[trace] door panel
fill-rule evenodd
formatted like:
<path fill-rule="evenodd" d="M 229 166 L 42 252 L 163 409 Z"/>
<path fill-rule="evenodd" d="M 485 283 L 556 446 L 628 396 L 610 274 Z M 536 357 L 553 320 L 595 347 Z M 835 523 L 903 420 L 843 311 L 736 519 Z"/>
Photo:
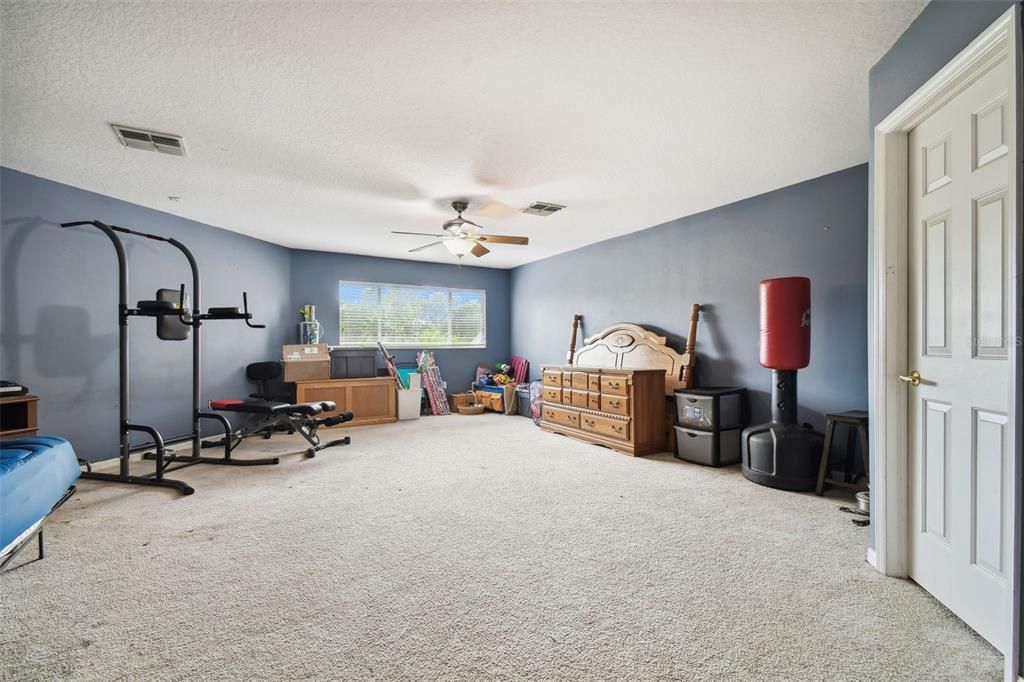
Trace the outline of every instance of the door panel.
<path fill-rule="evenodd" d="M 1007 415 L 974 410 L 974 443 L 972 449 L 972 496 L 973 502 L 972 561 L 1000 580 L 1005 580 L 1007 575 L 1009 548 L 1005 543 L 1008 505 L 1006 499 L 1010 491 L 1006 442 Z"/>
<path fill-rule="evenodd" d="M 921 123 L 909 136 L 908 368 L 920 371 L 921 384 L 908 387 L 909 531 L 908 574 L 1001 651 L 1009 649 L 1010 593 L 1008 588 L 1011 496 L 1008 424 L 1010 385 L 1009 338 L 1009 237 L 1012 194 L 1008 191 L 1014 130 L 1010 123 L 1014 108 L 1006 93 L 1011 70 L 1004 59 Z"/>
<path fill-rule="evenodd" d="M 924 521 L 923 531 L 942 541 L 948 541 L 947 535 L 949 512 L 948 504 L 949 496 L 948 492 L 950 463 L 948 418 L 950 406 L 939 402 L 925 400 L 922 452 L 922 485 L 921 489 L 922 517 Z"/>

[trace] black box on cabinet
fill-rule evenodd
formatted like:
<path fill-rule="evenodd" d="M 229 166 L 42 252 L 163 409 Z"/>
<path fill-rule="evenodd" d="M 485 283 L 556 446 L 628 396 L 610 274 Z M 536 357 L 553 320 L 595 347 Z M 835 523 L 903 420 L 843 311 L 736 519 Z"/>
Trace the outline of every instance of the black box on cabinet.
<path fill-rule="evenodd" d="M 330 379 L 371 378 L 376 376 L 376 363 L 377 349 L 331 349 L 330 354 Z"/>

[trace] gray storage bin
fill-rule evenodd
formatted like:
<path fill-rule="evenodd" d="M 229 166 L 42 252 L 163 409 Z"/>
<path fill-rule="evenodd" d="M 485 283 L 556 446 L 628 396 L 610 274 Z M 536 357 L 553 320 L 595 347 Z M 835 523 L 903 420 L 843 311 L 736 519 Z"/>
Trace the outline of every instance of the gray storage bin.
<path fill-rule="evenodd" d="M 747 416 L 746 389 L 734 387 L 708 387 L 704 388 L 677 389 L 674 393 L 676 406 L 676 424 L 684 427 L 709 431 L 732 429 L 746 426 Z"/>
<path fill-rule="evenodd" d="M 518 415 L 525 417 L 532 418 L 532 417 L 529 383 L 525 383 L 523 384 L 519 384 L 516 389 L 517 396 Z"/>
<path fill-rule="evenodd" d="M 377 351 L 373 349 L 332 349 L 330 353 L 330 375 L 332 379 L 361 378 L 370 378 L 376 376 L 376 359 Z"/>
<path fill-rule="evenodd" d="M 739 463 L 741 459 L 741 440 L 742 428 L 738 428 L 718 431 L 707 431 L 676 426 L 676 449 L 675 458 L 685 461 L 710 466 L 724 466 Z"/>

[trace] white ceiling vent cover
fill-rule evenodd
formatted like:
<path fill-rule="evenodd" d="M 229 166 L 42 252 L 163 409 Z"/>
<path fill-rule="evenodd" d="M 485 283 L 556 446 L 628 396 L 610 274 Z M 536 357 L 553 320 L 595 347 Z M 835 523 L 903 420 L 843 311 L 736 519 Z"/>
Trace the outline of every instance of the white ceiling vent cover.
<path fill-rule="evenodd" d="M 527 214 L 543 216 L 548 216 L 565 208 L 565 206 L 546 202 L 534 202 L 526 208 L 522 209 L 522 212 Z"/>
<path fill-rule="evenodd" d="M 152 131 L 113 124 L 110 124 L 118 139 L 125 147 L 149 151 L 153 151 L 176 156 L 186 156 L 186 149 L 182 137 L 177 135 Z"/>

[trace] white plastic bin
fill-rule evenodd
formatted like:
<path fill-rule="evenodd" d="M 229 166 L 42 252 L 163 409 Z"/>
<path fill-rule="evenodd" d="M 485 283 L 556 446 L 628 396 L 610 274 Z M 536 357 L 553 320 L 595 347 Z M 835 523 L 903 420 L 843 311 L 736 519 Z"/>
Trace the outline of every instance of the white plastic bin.
<path fill-rule="evenodd" d="M 405 420 L 418 419 L 420 415 L 421 398 L 422 394 L 421 381 L 421 375 L 418 373 L 413 373 L 409 375 L 409 389 L 397 389 L 398 397 L 398 420 Z"/>

